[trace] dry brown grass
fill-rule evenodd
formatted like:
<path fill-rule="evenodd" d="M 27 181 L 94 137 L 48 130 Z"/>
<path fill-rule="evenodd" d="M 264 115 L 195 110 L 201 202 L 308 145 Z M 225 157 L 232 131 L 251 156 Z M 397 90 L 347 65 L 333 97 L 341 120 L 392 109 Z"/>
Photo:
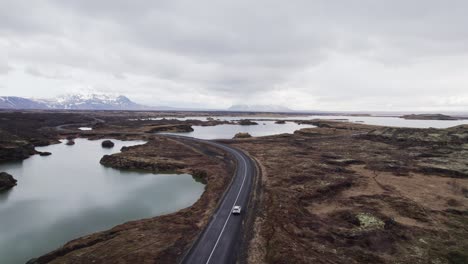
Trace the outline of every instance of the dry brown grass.
<path fill-rule="evenodd" d="M 349 130 L 342 122 L 335 128 L 331 122 L 318 129 L 306 129 L 289 136 L 266 137 L 234 142 L 236 146 L 246 150 L 259 160 L 265 173 L 263 195 L 255 226 L 256 233 L 252 241 L 248 260 L 252 263 L 460 263 L 468 259 L 465 252 L 468 242 L 463 238 L 468 236 L 467 222 L 468 202 L 464 191 L 468 186 L 468 179 L 438 172 L 434 174 L 421 172 L 419 160 L 435 152 L 441 158 L 452 156 L 454 151 L 459 151 L 456 145 L 449 151 L 450 145 L 443 146 L 444 150 L 440 150 L 435 146 L 427 143 L 406 148 L 401 142 L 395 143 L 374 139 L 370 140 L 361 135 L 377 128 L 353 124 Z"/>
<path fill-rule="evenodd" d="M 121 168 L 134 169 L 143 163 L 145 169 L 148 164 L 154 167 L 169 167 L 163 162 L 177 163 L 176 172 L 184 172 L 201 177 L 207 183 L 205 191 L 199 200 L 192 206 L 172 214 L 125 223 L 109 230 L 89 235 L 69 242 L 62 247 L 38 259 L 38 263 L 156 263 L 175 263 L 180 259 L 207 223 L 213 212 L 232 174 L 233 164 L 229 156 L 218 149 L 202 145 L 194 145 L 160 137 L 153 137 L 147 144 L 128 148 L 124 152 L 113 155 L 119 159 L 138 161 L 130 167 L 120 166 L 125 163 L 112 163 L 114 167 Z"/>

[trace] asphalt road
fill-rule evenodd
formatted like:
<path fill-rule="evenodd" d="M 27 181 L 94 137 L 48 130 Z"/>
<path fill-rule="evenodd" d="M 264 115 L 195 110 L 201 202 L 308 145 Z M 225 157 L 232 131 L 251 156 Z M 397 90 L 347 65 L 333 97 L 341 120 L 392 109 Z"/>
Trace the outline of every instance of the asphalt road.
<path fill-rule="evenodd" d="M 196 264 L 200 263 L 207 264 L 235 263 L 236 262 L 242 236 L 244 221 L 249 213 L 247 207 L 252 189 L 253 182 L 256 172 L 256 168 L 253 160 L 241 151 L 231 147 L 216 142 L 191 138 L 176 136 L 170 136 L 186 140 L 192 140 L 205 143 L 222 149 L 232 154 L 237 162 L 237 168 L 234 177 L 223 198 L 205 229 L 199 236 L 197 240 L 181 262 L 191 264 Z M 234 205 L 240 205 L 242 208 L 240 215 L 233 215 L 231 212 Z"/>
<path fill-rule="evenodd" d="M 178 139 L 204 143 L 224 150 L 233 155 L 237 163 L 236 170 L 234 177 L 212 217 L 210 221 L 184 258 L 181 263 L 194 264 L 202 263 L 207 264 L 209 263 L 214 264 L 235 263 L 238 255 L 243 232 L 243 227 L 247 214 L 251 213 L 247 209 L 254 179 L 257 173 L 255 163 L 252 159 L 241 151 L 237 149 L 217 142 L 176 135 L 164 135 L 166 136 Z M 241 215 L 233 215 L 231 211 L 236 204 L 242 207 Z M 58 130 L 65 131 L 64 124 L 55 128 Z M 138 134 L 146 134 L 144 133 L 135 133 Z"/>
<path fill-rule="evenodd" d="M 105 121 L 101 119 L 93 117 L 92 117 L 95 121 L 92 123 L 88 122 L 84 123 L 75 123 L 63 124 L 55 127 L 55 130 L 65 132 L 70 130 L 68 129 L 64 128 L 71 125 L 78 126 L 92 126 L 98 123 L 104 123 Z"/>

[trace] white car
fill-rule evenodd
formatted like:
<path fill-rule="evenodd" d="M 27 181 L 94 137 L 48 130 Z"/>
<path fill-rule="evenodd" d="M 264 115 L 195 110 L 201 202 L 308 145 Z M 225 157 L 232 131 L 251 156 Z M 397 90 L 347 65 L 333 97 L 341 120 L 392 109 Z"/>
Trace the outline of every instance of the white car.
<path fill-rule="evenodd" d="M 234 206 L 232 210 L 232 213 L 235 214 L 240 214 L 241 212 L 241 206 Z"/>

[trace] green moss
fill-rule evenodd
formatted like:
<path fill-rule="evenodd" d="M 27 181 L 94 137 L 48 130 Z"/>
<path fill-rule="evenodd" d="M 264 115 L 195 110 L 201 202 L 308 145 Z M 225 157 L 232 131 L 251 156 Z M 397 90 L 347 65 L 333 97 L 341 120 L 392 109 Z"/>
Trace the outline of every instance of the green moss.
<path fill-rule="evenodd" d="M 356 215 L 356 216 L 359 221 L 361 230 L 362 229 L 380 229 L 384 228 L 385 224 L 383 221 L 376 217 L 368 213 L 361 213 Z"/>

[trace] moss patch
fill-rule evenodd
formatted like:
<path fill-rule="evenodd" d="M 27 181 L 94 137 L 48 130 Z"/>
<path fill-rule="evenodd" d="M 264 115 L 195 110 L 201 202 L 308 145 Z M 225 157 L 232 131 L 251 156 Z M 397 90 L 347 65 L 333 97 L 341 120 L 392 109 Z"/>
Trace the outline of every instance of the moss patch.
<path fill-rule="evenodd" d="M 361 213 L 356 215 L 357 219 L 359 220 L 360 228 L 361 229 L 369 230 L 380 229 L 384 228 L 385 224 L 383 221 L 376 217 L 368 213 Z"/>

